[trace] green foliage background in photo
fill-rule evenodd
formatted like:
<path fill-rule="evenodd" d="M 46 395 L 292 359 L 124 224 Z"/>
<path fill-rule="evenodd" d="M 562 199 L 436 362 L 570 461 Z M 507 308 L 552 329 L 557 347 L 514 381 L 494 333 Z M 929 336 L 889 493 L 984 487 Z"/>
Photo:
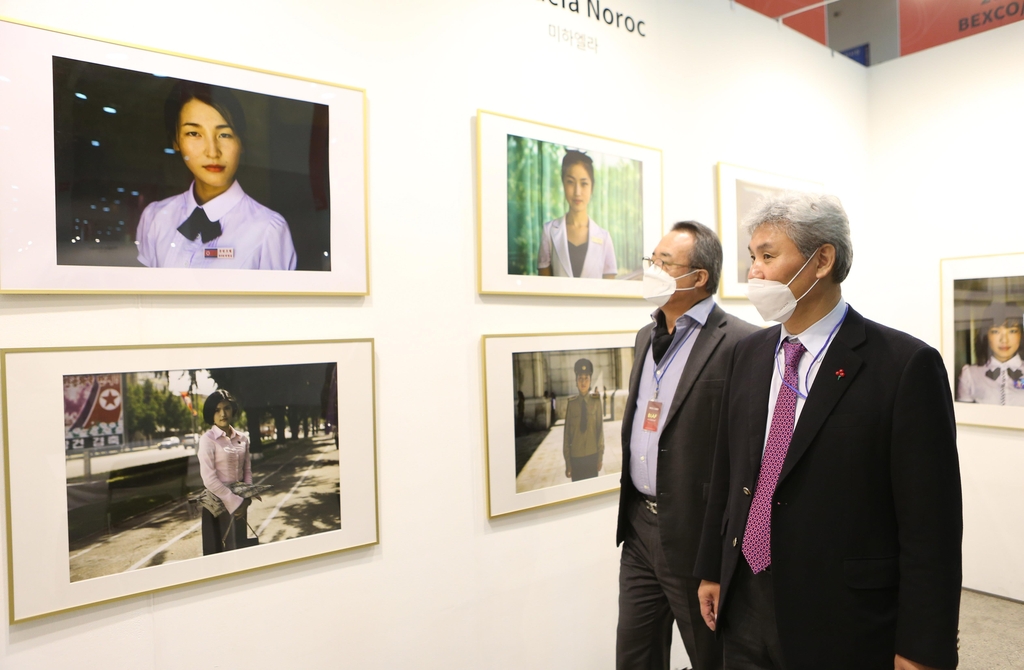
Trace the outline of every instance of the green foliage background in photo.
<path fill-rule="evenodd" d="M 537 260 L 544 223 L 564 216 L 568 209 L 561 181 L 561 161 L 568 147 L 564 145 L 511 135 L 507 135 L 508 226 L 508 274 L 538 275 Z M 594 190 L 588 209 L 588 216 L 611 235 L 618 267 L 617 279 L 639 279 L 642 273 L 643 233 L 642 162 L 573 147 L 588 154 L 594 162 Z"/>

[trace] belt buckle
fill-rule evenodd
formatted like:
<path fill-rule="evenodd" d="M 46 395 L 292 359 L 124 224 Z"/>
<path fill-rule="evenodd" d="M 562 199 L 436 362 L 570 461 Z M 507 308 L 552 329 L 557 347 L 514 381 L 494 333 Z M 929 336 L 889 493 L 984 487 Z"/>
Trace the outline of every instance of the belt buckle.
<path fill-rule="evenodd" d="M 646 498 L 642 500 L 650 512 L 656 515 L 658 514 L 657 507 L 657 502 L 648 500 Z"/>

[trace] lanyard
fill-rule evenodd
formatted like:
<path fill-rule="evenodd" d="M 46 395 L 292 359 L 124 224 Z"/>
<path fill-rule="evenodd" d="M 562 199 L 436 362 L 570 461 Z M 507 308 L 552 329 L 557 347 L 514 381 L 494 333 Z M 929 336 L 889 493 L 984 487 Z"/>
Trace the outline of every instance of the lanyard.
<path fill-rule="evenodd" d="M 798 397 L 806 400 L 809 393 L 809 381 L 810 374 L 818 360 L 828 348 L 830 343 L 834 338 L 838 330 L 844 322 L 849 310 L 849 306 L 847 303 L 842 317 L 830 333 L 824 345 L 814 357 L 808 367 L 805 377 L 805 385 L 806 393 L 801 393 L 799 388 L 795 388 L 787 382 L 779 364 L 778 355 L 782 345 L 782 339 L 776 345 L 774 361 L 782 383 L 796 393 Z"/>
<path fill-rule="evenodd" d="M 660 388 L 660 383 L 675 357 L 684 346 L 688 340 L 701 324 L 691 318 L 692 323 L 686 333 L 682 338 L 678 345 L 674 347 L 673 351 L 667 362 L 661 368 L 661 372 L 659 375 L 657 363 L 654 367 L 653 373 L 655 384 L 655 389 L 653 399 L 657 400 Z M 653 341 L 652 343 L 652 362 L 653 360 Z"/>

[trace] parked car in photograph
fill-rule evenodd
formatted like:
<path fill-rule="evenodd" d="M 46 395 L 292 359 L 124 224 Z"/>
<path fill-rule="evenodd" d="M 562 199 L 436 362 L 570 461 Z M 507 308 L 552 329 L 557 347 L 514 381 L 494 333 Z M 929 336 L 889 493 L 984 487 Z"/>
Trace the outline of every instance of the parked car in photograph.
<path fill-rule="evenodd" d="M 158 448 L 163 449 L 168 448 L 172 448 L 176 447 L 181 446 L 182 443 L 180 438 L 172 436 L 164 439 L 158 444 Z"/>

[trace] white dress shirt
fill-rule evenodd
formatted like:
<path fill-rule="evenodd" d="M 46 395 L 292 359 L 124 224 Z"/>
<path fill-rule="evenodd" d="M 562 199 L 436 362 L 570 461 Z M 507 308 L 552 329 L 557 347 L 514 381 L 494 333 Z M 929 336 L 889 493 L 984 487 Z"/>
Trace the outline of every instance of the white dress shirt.
<path fill-rule="evenodd" d="M 653 359 L 653 329 L 639 383 L 630 440 L 630 477 L 637 490 L 646 495 L 657 496 L 657 472 L 660 437 L 665 426 L 665 420 L 691 352 L 699 335 L 715 305 L 713 298 L 708 297 L 695 305 L 676 320 L 671 344 L 657 365 Z M 644 430 L 648 402 L 656 398 L 662 405 L 656 431 Z M 659 374 L 660 384 L 656 383 L 655 371 Z M 657 317 L 657 310 L 651 317 Z"/>
<path fill-rule="evenodd" d="M 142 213 L 137 232 L 138 260 L 145 266 L 156 267 L 231 269 L 295 270 L 296 254 L 288 225 L 281 215 L 255 201 L 243 191 L 237 180 L 227 191 L 201 206 L 209 219 L 220 223 L 222 232 L 219 237 L 204 243 L 201 236 L 191 241 L 176 230 L 199 206 L 195 199 L 192 186 L 184 193 L 148 205 Z"/>
<path fill-rule="evenodd" d="M 961 371 L 957 388 L 956 400 L 960 402 L 969 402 L 1013 406 L 1024 406 L 1024 365 L 1019 354 L 1015 355 L 1003 364 L 991 356 L 985 365 L 964 365 Z"/>
<path fill-rule="evenodd" d="M 785 367 L 785 351 L 780 344 L 787 339 L 794 339 L 800 341 L 806 350 L 798 362 L 798 380 L 799 386 L 794 421 L 794 429 L 797 424 L 807 396 L 829 347 L 840 324 L 845 318 L 847 307 L 846 300 L 840 297 L 839 302 L 828 314 L 798 335 L 794 336 L 782 325 L 771 383 L 770 389 L 764 447 L 767 443 L 774 411 L 782 381 Z"/>
<path fill-rule="evenodd" d="M 552 277 L 573 277 L 565 217 L 544 223 L 538 258 L 538 269 L 551 268 Z M 588 233 L 588 245 L 580 277 L 600 279 L 605 275 L 617 275 L 617 262 L 610 234 L 589 218 Z"/>

